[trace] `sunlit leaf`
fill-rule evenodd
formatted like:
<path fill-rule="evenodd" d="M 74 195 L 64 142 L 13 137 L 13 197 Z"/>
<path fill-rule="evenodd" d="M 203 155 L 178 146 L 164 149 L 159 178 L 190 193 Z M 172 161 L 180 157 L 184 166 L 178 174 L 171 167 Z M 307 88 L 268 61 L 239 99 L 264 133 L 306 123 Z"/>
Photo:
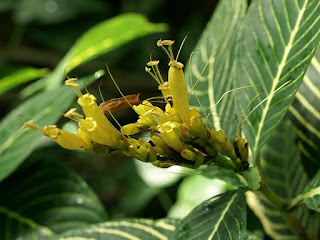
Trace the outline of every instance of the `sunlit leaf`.
<path fill-rule="evenodd" d="M 248 11 L 237 49 L 237 68 L 235 76 L 235 81 L 236 87 L 241 87 L 251 85 L 259 85 L 264 91 L 251 104 L 251 110 L 264 100 L 263 104 L 256 109 L 248 118 L 244 128 L 245 135 L 253 151 L 253 159 L 257 156 L 261 148 L 266 142 L 282 119 L 293 100 L 296 92 L 302 80 L 317 47 L 319 43 L 320 35 L 320 2 L 315 0 L 280 1 L 276 0 L 253 0 Z M 255 88 L 250 91 L 246 91 L 242 94 L 237 95 L 237 110 L 239 114 L 243 111 L 251 100 L 259 93 L 259 89 Z"/>
<path fill-rule="evenodd" d="M 230 191 L 214 197 L 204 202 L 195 208 L 188 216 L 181 220 L 181 222 L 177 227 L 172 239 L 195 239 L 199 240 L 208 239 L 241 239 L 244 237 L 246 230 L 246 225 L 247 217 L 244 193 L 241 189 L 237 191 Z"/>
<path fill-rule="evenodd" d="M 35 79 L 40 78 L 48 74 L 49 70 L 45 68 L 41 69 L 32 68 L 30 67 L 25 67 L 27 68 L 22 68 L 16 71 L 11 74 L 4 77 L 0 79 L 0 94 L 1 94 L 15 87 L 27 82 Z"/>
<path fill-rule="evenodd" d="M 59 64 L 54 71 L 47 79 L 47 89 L 57 87 L 60 83 L 64 76 L 64 71 L 68 72 L 80 65 L 86 62 L 113 50 L 137 38 L 153 33 L 165 31 L 168 27 L 164 24 L 155 24 L 151 23 L 142 15 L 134 13 L 127 13 L 104 21 L 94 26 L 87 31 L 78 39 L 70 50 Z"/>
<path fill-rule="evenodd" d="M 21 128 L 23 124 L 19 121 L 19 117 L 25 121 L 33 119 L 39 126 L 54 124 L 61 116 L 62 112 L 68 110 L 69 105 L 73 102 L 76 97 L 75 91 L 65 86 L 60 87 L 62 88 L 46 92 L 41 93 L 29 99 L 20 105 L 3 118 L 0 122 L 0 181 L 7 176 L 19 166 L 19 165 L 32 151 L 36 146 L 42 134 L 40 131 L 28 130 L 22 130 Z M 87 81 L 87 85 L 95 79 L 94 75 L 83 79 Z M 82 81 L 80 81 L 80 86 L 83 86 Z"/>
<path fill-rule="evenodd" d="M 233 95 L 229 94 L 225 95 L 222 101 L 217 105 L 219 100 L 228 90 L 232 89 L 232 80 L 235 74 L 235 70 L 233 61 L 235 52 L 234 48 L 237 38 L 238 30 L 245 15 L 247 6 L 246 0 L 225 0 L 220 2 L 196 46 L 191 59 L 191 64 L 187 66 L 185 73 L 187 82 L 189 85 L 189 91 L 191 94 L 190 103 L 192 107 L 198 108 L 203 115 L 208 114 L 208 122 L 213 125 L 215 129 L 224 129 L 229 136 L 236 136 L 234 130 L 230 125 L 232 126 L 232 120 L 237 118 L 233 108 Z M 195 96 L 197 96 L 201 104 L 201 107 Z M 197 82 L 193 92 L 191 91 L 196 82 Z M 228 127 L 226 130 L 226 124 Z"/>

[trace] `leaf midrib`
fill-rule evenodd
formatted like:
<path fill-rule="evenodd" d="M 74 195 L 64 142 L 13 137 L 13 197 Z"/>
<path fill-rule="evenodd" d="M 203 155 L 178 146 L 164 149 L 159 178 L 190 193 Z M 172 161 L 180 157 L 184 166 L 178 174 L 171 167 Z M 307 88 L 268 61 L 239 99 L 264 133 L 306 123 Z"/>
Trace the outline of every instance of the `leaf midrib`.
<path fill-rule="evenodd" d="M 270 94 L 266 102 L 266 104 L 265 108 L 263 108 L 261 119 L 258 126 L 257 133 L 255 137 L 254 147 L 253 151 L 254 157 L 257 153 L 259 140 L 260 140 L 261 133 L 271 102 L 275 93 L 276 87 L 278 85 L 280 78 L 282 72 L 284 68 L 292 46 L 293 46 L 293 42 L 299 29 L 300 24 L 308 2 L 308 0 L 305 0 L 304 4 L 299 13 L 295 26 L 291 32 L 288 44 L 285 46 L 285 50 L 281 61 L 278 67 L 278 70 L 276 75 L 273 81 L 272 87 L 270 91 Z"/>
<path fill-rule="evenodd" d="M 224 210 L 221 215 L 214 227 L 213 231 L 212 232 L 208 238 L 208 240 L 211 240 L 217 231 L 219 226 L 220 226 L 220 224 L 224 218 L 225 214 L 226 214 L 237 195 L 237 193 L 235 193 L 233 197 L 232 197 Z"/>

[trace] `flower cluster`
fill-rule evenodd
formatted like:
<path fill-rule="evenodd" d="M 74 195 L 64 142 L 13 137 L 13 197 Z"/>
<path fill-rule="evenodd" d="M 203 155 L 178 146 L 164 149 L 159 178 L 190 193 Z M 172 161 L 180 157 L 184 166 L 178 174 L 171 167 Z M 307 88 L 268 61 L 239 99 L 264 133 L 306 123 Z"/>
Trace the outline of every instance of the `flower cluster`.
<path fill-rule="evenodd" d="M 121 150 L 124 154 L 145 162 L 149 162 L 160 167 L 169 167 L 175 165 L 197 168 L 203 165 L 219 165 L 237 171 L 248 169 L 248 144 L 240 135 L 232 143 L 221 130 L 217 131 L 207 127 L 196 108 L 189 110 L 189 98 L 183 72 L 184 65 L 177 61 L 179 52 L 175 60 L 171 47 L 174 41 L 168 40 L 158 40 L 157 45 L 165 50 L 170 59 L 169 64 L 168 81 L 163 80 L 158 67 L 159 61 L 149 61 L 145 69 L 159 84 L 158 88 L 161 92 L 166 103 L 165 110 L 153 105 L 147 100 L 141 102 L 137 99 L 138 95 L 130 95 L 122 98 L 122 104 L 132 107 L 139 117 L 136 122 L 123 126 L 118 130 L 113 126 L 105 115 L 112 112 L 113 99 L 102 104 L 103 109 L 97 105 L 95 96 L 89 93 L 83 95 L 80 91 L 76 79 L 67 79 L 65 85 L 74 88 L 78 96 L 78 103 L 81 107 L 85 116 L 80 115 L 73 107 L 63 115 L 79 123 L 78 135 L 61 130 L 55 125 L 46 126 L 42 128 L 30 121 L 24 124 L 23 128 L 30 128 L 41 130 L 43 134 L 51 138 L 64 148 L 69 149 L 83 148 L 88 151 L 99 152 L 108 152 L 114 150 Z M 141 132 L 150 132 L 151 140 L 147 142 L 140 138 L 136 139 L 131 136 Z"/>

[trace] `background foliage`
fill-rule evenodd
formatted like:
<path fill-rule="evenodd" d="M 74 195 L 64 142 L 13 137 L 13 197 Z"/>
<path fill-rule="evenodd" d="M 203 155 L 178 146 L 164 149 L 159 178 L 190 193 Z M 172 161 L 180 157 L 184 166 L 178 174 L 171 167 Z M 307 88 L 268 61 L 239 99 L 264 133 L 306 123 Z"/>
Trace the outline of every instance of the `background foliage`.
<path fill-rule="evenodd" d="M 320 221 L 319 125 L 320 73 L 320 3 L 316 0 L 279 1 L 275 0 L 240 0 L 203 1 L 195 7 L 183 1 L 90 1 L 34 0 L 3 0 L 0 4 L 0 18 L 4 24 L 0 36 L 0 118 L 0 238 L 51 239 L 74 238 L 97 239 L 297 239 L 297 233 L 290 222 L 296 218 L 312 240 L 318 238 Z M 186 64 L 185 73 L 191 94 L 190 103 L 201 111 L 208 124 L 217 129 L 223 129 L 231 139 L 235 136 L 240 116 L 244 114 L 243 132 L 252 150 L 251 164 L 256 166 L 241 175 L 215 166 L 203 169 L 191 170 L 173 167 L 168 170 L 160 169 L 115 154 L 97 155 L 81 151 L 68 151 L 60 148 L 34 131 L 22 131 L 20 119 L 26 120 L 33 119 L 40 125 L 56 123 L 65 130 L 75 131 L 75 125 L 60 118 L 62 113 L 74 104 L 75 93 L 62 85 L 66 72 L 70 77 L 77 76 L 95 96 L 100 85 L 105 99 L 120 96 L 104 72 L 106 60 L 122 90 L 126 94 L 141 93 L 141 99 L 159 95 L 155 84 L 143 70 L 151 54 L 163 63 L 167 62 L 166 56 L 157 49 L 155 43 L 159 38 L 175 39 L 178 44 L 189 33 L 179 60 Z M 115 114 L 122 125 L 137 120 L 134 112 L 128 109 Z M 167 64 L 163 64 L 162 74 L 167 72 Z M 278 196 L 271 197 L 265 191 L 271 191 Z M 183 7 L 183 17 L 176 12 Z M 302 237 L 306 237 L 305 232 L 297 232 Z"/>

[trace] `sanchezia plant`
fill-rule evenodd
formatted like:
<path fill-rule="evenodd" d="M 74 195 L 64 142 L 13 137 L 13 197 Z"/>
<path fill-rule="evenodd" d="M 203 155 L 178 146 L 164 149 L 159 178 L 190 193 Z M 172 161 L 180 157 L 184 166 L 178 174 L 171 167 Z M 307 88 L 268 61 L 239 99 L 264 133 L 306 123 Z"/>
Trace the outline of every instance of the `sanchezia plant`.
<path fill-rule="evenodd" d="M 169 62 L 168 81 L 163 80 L 158 67 L 159 61 L 152 60 L 148 62 L 145 69 L 158 83 L 166 104 L 164 109 L 153 105 L 150 101 L 146 100 L 140 102 L 136 100 L 136 95 L 123 96 L 122 101 L 127 106 L 131 106 L 140 118 L 136 122 L 125 125 L 119 130 L 113 126 L 104 113 L 112 114 L 112 103 L 117 101 L 110 100 L 98 106 L 96 97 L 89 93 L 82 94 L 75 78 L 66 80 L 65 85 L 74 89 L 78 96 L 78 102 L 85 116 L 78 113 L 74 107 L 66 112 L 64 116 L 78 123 L 78 135 L 61 130 L 55 125 L 39 127 L 32 121 L 25 123 L 23 129 L 30 128 L 38 130 L 55 141 L 62 147 L 68 149 L 80 148 L 94 152 L 108 152 L 120 149 L 125 155 L 133 157 L 144 162 L 149 162 L 156 166 L 167 167 L 178 165 L 193 168 L 197 168 L 203 165 L 218 165 L 239 172 L 246 170 L 248 166 L 248 143 L 239 135 L 232 143 L 226 135 L 220 130 L 213 130 L 205 123 L 197 109 L 189 107 L 189 97 L 183 71 L 184 66 L 178 59 L 181 47 L 175 59 L 171 46 L 175 42 L 171 40 L 160 40 L 156 43 L 169 55 Z M 131 136 L 141 132 L 150 132 L 151 141 L 147 142 L 140 138 L 136 139 Z"/>

